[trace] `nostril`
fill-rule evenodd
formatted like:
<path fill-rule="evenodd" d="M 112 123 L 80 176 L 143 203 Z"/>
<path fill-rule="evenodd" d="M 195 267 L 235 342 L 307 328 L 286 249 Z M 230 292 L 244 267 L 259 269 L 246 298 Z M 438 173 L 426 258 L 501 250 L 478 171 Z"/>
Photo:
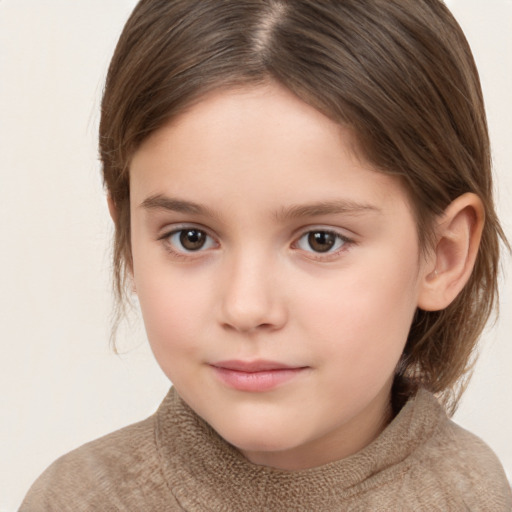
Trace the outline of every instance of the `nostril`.
<path fill-rule="evenodd" d="M 264 307 L 256 308 L 252 308 L 229 307 L 229 304 L 225 304 L 223 309 L 221 322 L 225 329 L 231 330 L 239 332 L 249 333 L 257 331 L 268 331 L 281 328 L 285 321 L 284 308 L 276 303 L 267 303 Z"/>
<path fill-rule="evenodd" d="M 272 323 L 268 322 L 255 322 L 248 320 L 248 319 L 244 321 L 239 319 L 235 319 L 231 318 L 231 320 L 223 322 L 224 329 L 240 332 L 251 333 L 249 332 L 264 330 L 271 330 L 276 327 Z"/>
<path fill-rule="evenodd" d="M 222 295 L 219 296 L 220 314 L 219 322 L 224 328 L 240 332 L 249 333 L 255 331 L 268 331 L 281 328 L 286 320 L 285 305 L 279 289 L 275 284 L 275 280 L 271 279 L 271 275 L 276 275 L 269 270 L 271 264 L 268 260 L 268 256 L 254 251 L 248 251 L 230 261 L 230 265 L 225 267 L 226 274 L 224 274 L 225 284 L 220 291 Z"/>

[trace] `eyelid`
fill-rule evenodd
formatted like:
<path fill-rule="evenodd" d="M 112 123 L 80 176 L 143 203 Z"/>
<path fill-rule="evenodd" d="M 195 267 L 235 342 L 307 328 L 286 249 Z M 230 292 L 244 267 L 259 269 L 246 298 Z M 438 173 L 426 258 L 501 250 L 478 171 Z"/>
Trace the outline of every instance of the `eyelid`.
<path fill-rule="evenodd" d="M 292 244 L 292 248 L 302 252 L 309 258 L 312 259 L 325 261 L 331 259 L 337 258 L 342 253 L 346 252 L 357 243 L 353 237 L 347 236 L 343 230 L 329 226 L 324 226 L 321 225 L 317 226 L 309 226 L 302 228 L 297 234 Z M 320 232 L 332 234 L 344 242 L 339 248 L 332 251 L 321 252 L 309 251 L 302 249 L 298 246 L 298 242 L 305 236 L 311 233 L 315 233 L 316 232 Z"/>
<path fill-rule="evenodd" d="M 186 259 L 202 256 L 204 252 L 208 252 L 212 247 L 205 249 L 199 249 L 196 251 L 187 251 L 186 249 L 180 250 L 174 247 L 174 245 L 169 242 L 170 237 L 183 231 L 188 230 L 196 230 L 204 232 L 215 244 L 215 248 L 220 245 L 216 236 L 212 234 L 209 229 L 199 224 L 193 223 L 180 223 L 166 226 L 157 237 L 157 240 L 162 242 L 166 250 L 175 256 L 182 258 L 188 258 Z"/>
<path fill-rule="evenodd" d="M 195 229 L 203 231 L 216 240 L 217 237 L 212 233 L 211 229 L 199 223 L 191 222 L 178 222 L 176 223 L 170 223 L 159 229 L 158 230 L 158 239 L 162 239 L 165 238 L 171 234 L 184 230 L 189 229 Z"/>

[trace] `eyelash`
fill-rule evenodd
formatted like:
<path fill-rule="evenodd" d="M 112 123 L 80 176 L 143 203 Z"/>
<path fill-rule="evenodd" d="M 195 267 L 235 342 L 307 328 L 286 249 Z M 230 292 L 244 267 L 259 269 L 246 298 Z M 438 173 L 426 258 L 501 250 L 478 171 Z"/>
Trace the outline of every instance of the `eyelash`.
<path fill-rule="evenodd" d="M 341 253 L 347 251 L 355 242 L 351 239 L 334 230 L 328 229 L 317 228 L 315 229 L 309 229 L 303 233 L 292 245 L 292 247 L 296 247 L 308 254 L 308 258 L 325 261 L 337 257 Z M 301 249 L 299 243 L 300 245 L 301 240 L 309 238 L 312 234 L 320 234 L 334 237 L 334 249 L 330 248 L 325 251 L 320 251 Z M 311 247 L 309 239 L 307 244 Z"/>
<path fill-rule="evenodd" d="M 202 247 L 197 250 L 176 249 L 176 243 L 172 243 L 172 237 L 188 232 L 195 231 L 201 233 L 207 237 L 207 243 L 210 242 L 210 245 L 218 245 L 214 238 L 203 228 L 192 225 L 185 225 L 172 230 L 162 235 L 158 240 L 163 242 L 164 248 L 175 257 L 182 259 L 189 259 L 206 250 Z M 207 247 L 208 249 L 212 247 Z"/>
<path fill-rule="evenodd" d="M 351 239 L 332 229 L 328 229 L 316 228 L 305 231 L 292 243 L 291 247 L 308 254 L 307 258 L 325 261 L 334 258 L 343 252 L 347 251 L 355 242 Z M 217 246 L 220 244 L 203 228 L 192 225 L 184 225 L 167 232 L 157 239 L 163 242 L 165 249 L 175 257 L 182 259 L 188 259 L 193 258 L 213 247 Z M 181 243 L 177 240 L 172 242 L 172 237 L 181 236 L 188 231 L 195 231 L 200 233 L 206 237 L 206 241 L 207 247 L 202 246 L 196 250 L 176 249 L 176 246 Z M 309 246 L 312 250 L 305 249 L 300 247 L 301 240 L 306 239 L 313 234 L 320 234 L 334 237 L 334 251 L 330 248 L 325 251 L 315 251 Z"/>

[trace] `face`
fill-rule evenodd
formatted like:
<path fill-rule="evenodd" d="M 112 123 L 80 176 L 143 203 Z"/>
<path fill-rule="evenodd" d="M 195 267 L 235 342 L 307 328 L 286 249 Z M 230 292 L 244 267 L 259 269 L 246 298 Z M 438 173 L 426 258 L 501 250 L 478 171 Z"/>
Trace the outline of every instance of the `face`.
<path fill-rule="evenodd" d="M 415 222 L 404 190 L 396 179 L 373 170 L 358 153 L 350 132 L 275 84 L 239 90 L 220 91 L 210 95 L 147 139 L 134 156 L 130 169 L 133 276 L 150 344 L 159 364 L 185 402 L 231 444 L 239 448 L 250 461 L 288 470 L 316 466 L 350 455 L 368 444 L 380 433 L 389 418 L 390 386 L 417 306 L 423 274 Z"/>

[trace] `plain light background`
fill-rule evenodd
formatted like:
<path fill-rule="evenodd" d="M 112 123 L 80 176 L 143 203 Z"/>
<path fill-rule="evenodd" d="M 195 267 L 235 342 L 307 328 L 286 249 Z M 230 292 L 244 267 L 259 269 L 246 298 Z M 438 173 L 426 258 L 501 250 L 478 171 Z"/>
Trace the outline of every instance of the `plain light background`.
<path fill-rule="evenodd" d="M 110 239 L 112 232 L 103 193 L 96 147 L 100 96 L 109 60 L 124 22 L 135 4 L 135 0 L 0 0 L 0 453 L 0 512 L 15 512 L 30 484 L 55 458 L 79 445 L 152 414 L 170 386 L 150 354 L 139 320 L 125 326 L 120 337 L 121 356 L 115 356 L 109 348 L 110 296 Z M 512 2 L 508 0 L 453 0 L 448 3 L 467 34 L 479 67 L 487 105 L 497 179 L 498 207 L 508 236 L 512 238 L 512 153 L 510 149 L 512 132 Z M 512 477 L 512 444 L 509 439 L 512 425 L 512 346 L 510 342 L 512 302 L 511 276 L 502 285 L 501 320 L 482 338 L 482 354 L 471 385 L 455 418 L 458 422 L 484 439 L 496 452 Z M 504 258 L 505 275 L 510 269 L 510 257 Z"/>

